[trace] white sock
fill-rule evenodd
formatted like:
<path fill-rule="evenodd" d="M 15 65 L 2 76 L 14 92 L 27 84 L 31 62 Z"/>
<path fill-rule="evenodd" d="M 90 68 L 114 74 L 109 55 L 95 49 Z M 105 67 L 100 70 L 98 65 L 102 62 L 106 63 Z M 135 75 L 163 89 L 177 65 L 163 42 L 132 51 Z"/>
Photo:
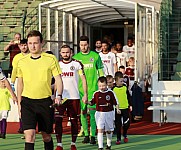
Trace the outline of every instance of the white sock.
<path fill-rule="evenodd" d="M 97 136 L 98 144 L 99 148 L 103 148 L 103 133 L 98 133 Z"/>
<path fill-rule="evenodd" d="M 61 146 L 62 148 L 62 143 L 57 143 L 57 146 Z"/>
<path fill-rule="evenodd" d="M 75 143 L 73 142 L 71 142 L 71 145 L 75 145 Z"/>
<path fill-rule="evenodd" d="M 111 146 L 112 136 L 112 131 L 110 134 L 106 133 L 107 139 L 107 145 L 110 146 Z"/>

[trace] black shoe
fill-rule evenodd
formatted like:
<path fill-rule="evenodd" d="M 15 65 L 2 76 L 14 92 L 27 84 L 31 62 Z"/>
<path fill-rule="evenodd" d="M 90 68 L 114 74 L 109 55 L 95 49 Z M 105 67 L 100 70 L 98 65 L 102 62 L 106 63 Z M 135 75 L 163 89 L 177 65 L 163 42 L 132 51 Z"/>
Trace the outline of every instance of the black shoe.
<path fill-rule="evenodd" d="M 98 148 L 98 150 L 103 150 L 103 148 Z"/>
<path fill-rule="evenodd" d="M 91 137 L 90 144 L 96 144 L 96 142 L 95 137 Z"/>
<path fill-rule="evenodd" d="M 0 134 L 0 138 L 5 139 L 6 138 L 5 134 Z"/>
<path fill-rule="evenodd" d="M 18 133 L 23 134 L 24 133 L 22 128 L 19 128 Z"/>
<path fill-rule="evenodd" d="M 85 136 L 83 141 L 81 142 L 85 144 L 85 143 L 89 143 L 90 141 L 90 140 L 89 136 Z"/>
<path fill-rule="evenodd" d="M 107 144 L 106 150 L 111 150 L 111 146 L 108 146 Z"/>

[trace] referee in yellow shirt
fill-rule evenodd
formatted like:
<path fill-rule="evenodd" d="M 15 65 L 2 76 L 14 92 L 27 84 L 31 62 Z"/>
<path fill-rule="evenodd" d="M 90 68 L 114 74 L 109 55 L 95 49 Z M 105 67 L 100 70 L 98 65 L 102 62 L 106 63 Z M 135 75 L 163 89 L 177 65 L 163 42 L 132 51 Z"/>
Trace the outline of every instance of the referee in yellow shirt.
<path fill-rule="evenodd" d="M 53 108 L 48 107 L 53 103 L 51 99 L 51 82 L 52 76 L 54 76 L 57 88 L 58 95 L 55 99 L 55 103 L 59 104 L 61 103 L 62 91 L 63 87 L 60 67 L 57 60 L 55 56 L 42 52 L 43 39 L 42 34 L 38 31 L 34 30 L 30 31 L 27 37 L 30 54 L 27 55 L 21 58 L 18 62 L 17 77 L 18 75 L 17 91 L 19 111 L 21 112 L 21 115 L 25 137 L 25 150 L 34 150 L 34 146 L 36 130 L 36 126 L 38 123 L 38 131 L 41 132 L 44 143 L 44 150 L 53 150 L 53 141 L 51 137 L 51 134 L 53 130 L 53 122 L 54 112 Z"/>
<path fill-rule="evenodd" d="M 19 59 L 20 59 L 26 55 L 29 54 L 28 46 L 27 43 L 27 39 L 22 39 L 18 45 L 19 49 L 20 49 L 21 53 L 15 55 L 14 59 L 13 57 L 12 65 L 13 67 L 11 77 L 11 85 L 14 90 L 14 84 L 16 80 L 17 72 L 17 66 Z M 21 117 L 19 114 L 19 121 L 20 129 L 19 127 L 18 133 L 24 133 L 23 130 L 22 125 L 22 121 L 20 117 Z M 24 137 L 23 135 L 22 140 Z"/>

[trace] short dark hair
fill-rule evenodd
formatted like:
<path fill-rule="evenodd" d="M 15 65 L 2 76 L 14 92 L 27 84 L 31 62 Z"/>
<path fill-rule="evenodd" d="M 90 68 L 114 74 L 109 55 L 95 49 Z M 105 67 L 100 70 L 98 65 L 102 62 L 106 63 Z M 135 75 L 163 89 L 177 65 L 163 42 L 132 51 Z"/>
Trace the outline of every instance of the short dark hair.
<path fill-rule="evenodd" d="M 119 78 L 123 78 L 123 76 L 122 72 L 116 72 L 115 75 L 115 81 L 119 80 L 117 79 Z"/>
<path fill-rule="evenodd" d="M 119 69 L 125 69 L 125 66 L 119 66 Z"/>
<path fill-rule="evenodd" d="M 27 36 L 27 40 L 29 37 L 35 37 L 33 36 L 37 37 L 40 37 L 40 41 L 42 44 L 43 38 L 43 37 L 41 33 L 37 30 L 33 30 L 29 32 Z"/>
<path fill-rule="evenodd" d="M 100 43 L 104 44 L 102 43 L 109 45 L 108 41 L 106 40 L 104 40 Z"/>
<path fill-rule="evenodd" d="M 17 32 L 13 35 L 15 36 L 16 35 L 20 35 L 21 38 L 21 33 Z"/>
<path fill-rule="evenodd" d="M 104 81 L 107 85 L 107 81 L 106 77 L 102 76 L 98 78 L 98 82 L 104 83 Z"/>
<path fill-rule="evenodd" d="M 20 44 L 27 44 L 27 39 L 22 39 L 21 41 L 20 39 Z"/>
<path fill-rule="evenodd" d="M 88 45 L 89 43 L 89 38 L 86 36 L 84 35 L 80 37 L 79 42 L 82 41 L 87 41 Z"/>
<path fill-rule="evenodd" d="M 99 41 L 102 43 L 102 40 L 101 39 L 97 39 L 96 42 Z"/>
<path fill-rule="evenodd" d="M 51 54 L 54 55 L 52 51 L 46 51 L 45 53 Z"/>
<path fill-rule="evenodd" d="M 107 80 L 112 79 L 113 79 L 113 76 L 111 75 L 107 75 L 106 78 Z"/>
<path fill-rule="evenodd" d="M 71 49 L 69 45 L 63 45 L 62 44 L 61 49 L 63 48 L 67 48 Z"/>
<path fill-rule="evenodd" d="M 129 36 L 127 40 L 132 40 L 133 42 L 133 37 Z"/>

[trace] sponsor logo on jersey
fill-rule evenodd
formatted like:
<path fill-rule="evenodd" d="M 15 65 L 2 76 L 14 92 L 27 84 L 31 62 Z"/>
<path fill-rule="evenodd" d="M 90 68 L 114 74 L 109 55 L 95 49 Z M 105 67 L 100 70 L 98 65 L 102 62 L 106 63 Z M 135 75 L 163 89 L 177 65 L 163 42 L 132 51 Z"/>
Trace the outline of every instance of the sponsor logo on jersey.
<path fill-rule="evenodd" d="M 110 96 L 108 95 L 106 95 L 106 100 L 110 101 L 108 100 L 110 100 Z"/>
<path fill-rule="evenodd" d="M 63 71 L 62 76 L 66 77 L 70 77 L 74 76 L 74 72 L 64 72 Z"/>
<path fill-rule="evenodd" d="M 93 68 L 93 64 L 84 64 L 84 69 L 86 69 Z"/>
<path fill-rule="evenodd" d="M 110 60 L 104 60 L 101 62 L 106 63 L 110 63 Z"/>
<path fill-rule="evenodd" d="M 75 70 L 75 68 L 76 67 L 72 66 L 71 65 L 70 70 Z"/>
<path fill-rule="evenodd" d="M 90 58 L 90 62 L 93 62 L 94 60 L 94 58 Z"/>
<path fill-rule="evenodd" d="M 111 56 L 108 56 L 108 59 L 111 59 Z"/>

